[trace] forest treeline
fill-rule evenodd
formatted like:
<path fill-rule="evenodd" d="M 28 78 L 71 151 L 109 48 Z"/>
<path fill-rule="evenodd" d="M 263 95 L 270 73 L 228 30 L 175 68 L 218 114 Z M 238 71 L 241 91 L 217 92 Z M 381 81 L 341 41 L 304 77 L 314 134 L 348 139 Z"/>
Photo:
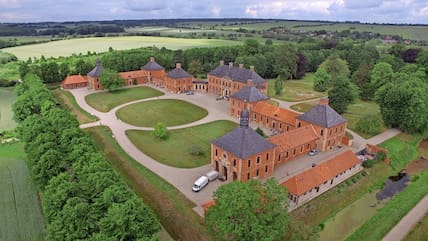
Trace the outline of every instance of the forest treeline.
<path fill-rule="evenodd" d="M 22 84 L 17 85 L 16 90 L 18 97 L 13 106 L 15 120 L 20 124 L 17 129 L 20 140 L 25 143 L 26 160 L 32 177 L 39 190 L 43 193 L 42 206 L 46 222 L 46 240 L 86 240 L 90 241 L 123 240 L 155 240 L 157 233 L 160 229 L 160 224 L 150 209 L 129 188 L 119 174 L 115 172 L 103 155 L 96 148 L 91 138 L 80 130 L 77 120 L 69 112 L 58 107 L 55 103 L 51 93 L 37 76 L 30 74 L 25 76 Z"/>

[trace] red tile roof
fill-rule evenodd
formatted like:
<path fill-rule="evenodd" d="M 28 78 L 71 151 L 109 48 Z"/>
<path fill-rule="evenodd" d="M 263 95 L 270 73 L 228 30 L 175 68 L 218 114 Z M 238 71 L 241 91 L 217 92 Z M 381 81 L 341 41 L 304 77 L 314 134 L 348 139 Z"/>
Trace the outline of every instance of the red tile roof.
<path fill-rule="evenodd" d="M 330 180 L 342 172 L 360 163 L 360 161 L 352 151 L 349 150 L 339 154 L 327 161 L 304 172 L 293 177 L 282 184 L 288 189 L 289 193 L 299 196 L 318 186 L 319 186 L 325 182 Z"/>
<path fill-rule="evenodd" d="M 65 78 L 61 84 L 62 86 L 66 85 L 77 84 L 88 83 L 88 81 L 84 76 L 80 75 L 70 75 Z"/>
<path fill-rule="evenodd" d="M 202 204 L 202 207 L 204 210 L 205 213 L 210 207 L 214 206 L 216 202 L 214 201 L 216 200 L 212 200 L 206 203 Z"/>
<path fill-rule="evenodd" d="M 277 149 L 280 152 L 284 152 L 292 148 L 300 146 L 318 139 L 319 137 L 312 125 L 307 125 L 300 128 L 295 129 L 288 132 L 284 132 L 278 135 L 273 136 L 267 139 L 269 140 L 269 141 L 278 146 Z"/>
<path fill-rule="evenodd" d="M 131 78 L 132 79 L 139 78 L 147 76 L 147 72 L 143 70 L 135 70 L 137 71 L 120 72 L 118 73 L 121 78 L 126 80 L 127 79 Z"/>
<path fill-rule="evenodd" d="M 291 125 L 295 125 L 297 116 L 299 116 L 299 113 L 278 107 L 265 102 L 260 102 L 256 104 L 252 110 L 254 112 L 268 117 Z"/>

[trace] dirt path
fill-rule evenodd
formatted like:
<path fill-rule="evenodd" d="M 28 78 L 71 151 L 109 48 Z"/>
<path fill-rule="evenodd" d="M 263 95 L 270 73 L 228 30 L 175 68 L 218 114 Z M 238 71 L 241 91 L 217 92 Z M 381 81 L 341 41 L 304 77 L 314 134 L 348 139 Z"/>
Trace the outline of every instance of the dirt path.
<path fill-rule="evenodd" d="M 401 219 L 399 223 L 381 240 L 384 241 L 399 241 L 403 240 L 406 236 L 412 229 L 417 223 L 420 220 L 424 217 L 427 212 L 428 214 L 428 195 L 427 195 L 405 216 Z"/>

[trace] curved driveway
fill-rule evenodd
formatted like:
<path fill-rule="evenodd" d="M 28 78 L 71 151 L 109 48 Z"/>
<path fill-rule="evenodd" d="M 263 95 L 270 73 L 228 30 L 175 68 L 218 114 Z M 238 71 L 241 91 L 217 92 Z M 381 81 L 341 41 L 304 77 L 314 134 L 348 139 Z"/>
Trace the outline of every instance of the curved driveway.
<path fill-rule="evenodd" d="M 107 126 L 111 129 L 113 136 L 122 148 L 125 151 L 135 160 L 161 177 L 181 191 L 185 196 L 197 204 L 194 210 L 203 215 L 201 205 L 211 200 L 213 192 L 222 184 L 219 180 L 211 183 L 198 193 L 194 193 L 191 189 L 194 181 L 200 176 L 208 172 L 211 168 L 209 164 L 195 168 L 179 168 L 165 165 L 153 159 L 142 152 L 130 141 L 126 135 L 126 130 L 152 130 L 154 128 L 133 126 L 124 122 L 117 118 L 116 111 L 128 105 L 141 102 L 160 99 L 177 99 L 184 100 L 206 109 L 209 112 L 207 116 L 197 121 L 187 124 L 178 126 L 168 127 L 168 129 L 179 129 L 198 125 L 218 120 L 228 120 L 237 122 L 237 119 L 229 115 L 229 106 L 228 102 L 223 100 L 217 101 L 214 95 L 195 92 L 195 95 L 175 94 L 167 92 L 163 89 L 149 85 L 151 87 L 161 91 L 166 94 L 162 96 L 132 101 L 118 106 L 107 112 L 100 112 L 88 105 L 85 100 L 85 96 L 96 92 L 86 88 L 82 88 L 69 90 L 75 98 L 77 103 L 86 111 L 99 118 L 99 121 L 81 125 L 80 127 L 84 128 L 103 125 Z M 306 162 L 299 159 L 299 162 L 290 162 L 290 164 L 277 169 L 274 175 L 279 181 L 283 181 L 289 178 L 291 173 L 295 174 L 306 169 Z M 364 148 L 367 141 L 355 133 L 351 132 L 354 136 L 354 151 Z M 301 102 L 289 102 L 278 100 L 281 107 L 289 109 L 289 106 Z M 387 137 L 393 137 L 390 135 L 386 135 L 375 140 L 379 141 Z M 279 171 L 288 169 L 286 177 Z M 391 135 L 399 134 L 395 130 Z M 313 163 L 313 160 L 308 161 Z"/>

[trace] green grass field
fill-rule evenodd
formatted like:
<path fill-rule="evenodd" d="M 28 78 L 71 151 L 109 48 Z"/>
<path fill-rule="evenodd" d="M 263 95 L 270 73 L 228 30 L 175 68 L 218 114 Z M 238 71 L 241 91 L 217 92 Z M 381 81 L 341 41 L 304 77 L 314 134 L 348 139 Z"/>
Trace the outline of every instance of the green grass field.
<path fill-rule="evenodd" d="M 382 208 L 385 204 L 387 200 L 378 203 L 375 196 L 375 192 L 371 192 L 364 195 L 359 199 L 353 203 L 342 210 L 333 217 L 329 219 L 325 222 L 325 227 L 320 233 L 319 241 L 343 240 L 354 231 L 362 224 L 376 213 L 377 209 Z"/>
<path fill-rule="evenodd" d="M 202 241 L 207 241 L 212 240 L 209 236 L 203 221 L 199 215 L 191 209 L 196 205 L 189 200 L 179 191 L 173 186 L 160 177 L 155 174 L 133 159 L 124 151 L 112 137 L 111 131 L 105 126 L 97 127 L 84 129 L 84 131 L 90 134 L 94 139 L 99 150 L 104 153 L 108 160 L 113 166 L 124 178 L 128 184 L 144 201 L 156 214 L 162 224 L 169 232 L 175 240 Z M 169 236 L 161 232 L 159 235 L 161 240 L 169 240 L 164 236 Z"/>
<path fill-rule="evenodd" d="M 13 88 L 0 88 L 0 130 L 11 130 L 15 128 L 16 127 L 16 123 L 13 119 L 12 105 L 15 101 L 16 97 L 15 93 L 13 92 Z"/>
<path fill-rule="evenodd" d="M 113 92 L 102 92 L 91 94 L 85 97 L 86 102 L 92 107 L 99 111 L 106 112 L 110 111 L 112 109 L 117 106 L 136 100 L 149 98 L 163 95 L 163 93 L 159 91 L 152 88 L 145 86 L 140 87 L 119 89 Z"/>
<path fill-rule="evenodd" d="M 411 161 L 415 160 L 419 157 L 419 153 L 417 149 L 418 143 L 421 141 L 422 137 L 421 135 L 409 135 L 403 133 L 388 140 L 380 144 L 379 146 L 388 149 L 388 155 L 391 161 L 390 165 L 394 170 L 398 171 L 406 167 Z"/>
<path fill-rule="evenodd" d="M 208 164 L 210 161 L 211 149 L 211 141 L 222 136 L 236 127 L 236 123 L 228 121 L 217 121 L 184 129 L 172 130 L 168 131 L 168 138 L 164 140 L 160 140 L 154 137 L 151 131 L 146 131 L 130 130 L 126 132 L 130 140 L 143 152 L 159 162 L 172 166 L 186 168 L 196 167 Z M 189 148 L 197 146 L 201 149 L 202 154 L 198 156 L 190 155 Z"/>
<path fill-rule="evenodd" d="M 0 211 L 1 215 L 0 222 L 0 240 L 25 240 L 40 241 L 44 240 L 45 231 L 44 220 L 41 210 L 40 205 L 35 187 L 31 180 L 29 171 L 24 160 L 25 156 L 23 148 L 23 144 L 18 143 L 14 144 L 0 145 Z"/>
<path fill-rule="evenodd" d="M 274 98 L 280 99 L 286 101 L 290 101 L 294 102 L 307 100 L 322 97 L 328 94 L 325 92 L 318 92 L 314 90 L 313 91 L 314 73 L 307 73 L 303 80 L 286 80 L 284 86 L 283 91 L 280 96 L 275 95 L 275 91 L 274 86 L 275 79 L 268 80 L 268 96 Z"/>
<path fill-rule="evenodd" d="M 208 115 L 208 111 L 202 108 L 185 101 L 170 99 L 162 99 L 160 100 L 154 100 L 137 103 L 126 106 L 118 110 L 116 114 L 119 119 L 135 126 L 152 127 L 156 125 L 159 121 L 167 126 L 177 126 L 193 122 L 201 119 Z"/>
<path fill-rule="evenodd" d="M 428 235 L 428 212 L 423 219 L 418 222 L 418 223 L 413 229 L 406 237 L 403 241 L 424 241 L 427 239 Z"/>
<path fill-rule="evenodd" d="M 239 42 L 215 39 L 192 39 L 174 38 L 162 37 L 140 36 L 122 36 L 120 37 L 104 37 L 96 38 L 94 37 L 55 41 L 51 42 L 38 44 L 21 46 L 1 49 L 2 51 L 11 53 L 18 57 L 21 60 L 26 60 L 30 57 L 35 57 L 39 58 L 43 55 L 46 57 L 50 57 L 69 56 L 73 54 L 92 52 L 106 52 L 111 47 L 117 50 L 129 49 L 152 46 L 163 47 L 174 50 L 198 47 L 229 46 L 242 44 Z"/>
<path fill-rule="evenodd" d="M 4 64 L 0 64 L 0 78 L 10 80 L 15 80 L 20 79 L 19 72 L 18 67 L 19 69 L 19 62 L 14 61 L 16 62 L 11 62 Z"/>
<path fill-rule="evenodd" d="M 64 107 L 70 110 L 75 116 L 81 125 L 82 124 L 93 122 L 98 120 L 97 116 L 93 116 L 81 108 L 77 103 L 74 97 L 70 92 L 61 90 L 57 88 L 51 91 L 55 99 Z"/>

